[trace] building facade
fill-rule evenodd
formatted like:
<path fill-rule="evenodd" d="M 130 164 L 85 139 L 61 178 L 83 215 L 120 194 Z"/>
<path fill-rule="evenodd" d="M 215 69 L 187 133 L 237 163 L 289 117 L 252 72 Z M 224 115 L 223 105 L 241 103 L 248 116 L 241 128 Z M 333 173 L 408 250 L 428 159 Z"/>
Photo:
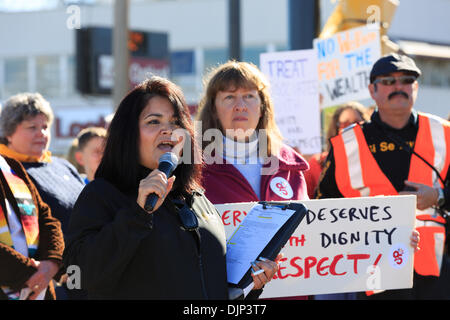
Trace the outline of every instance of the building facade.
<path fill-rule="evenodd" d="M 92 125 L 105 125 L 104 117 L 112 113 L 115 107 L 109 95 L 83 95 L 76 90 L 76 29 L 87 27 L 113 27 L 113 2 L 103 1 L 95 5 L 85 5 L 66 7 L 57 7 L 51 10 L 32 12 L 0 12 L 0 97 L 0 102 L 19 92 L 40 92 L 52 105 L 55 115 L 50 150 L 56 154 L 65 154 L 73 138 L 82 128 Z M 129 29 L 167 33 L 170 53 L 170 78 L 184 89 L 188 104 L 196 106 L 202 91 L 202 79 L 210 68 L 228 60 L 228 37 L 227 0 L 150 0 L 146 1 L 130 1 Z M 389 37 L 407 53 L 413 56 L 423 71 L 417 105 L 420 111 L 433 113 L 446 118 L 450 110 L 448 103 L 450 99 L 450 38 L 446 32 L 450 23 L 443 15 L 450 11 L 450 2 L 445 0 L 422 1 L 418 0 L 403 0 L 398 7 L 389 31 Z M 259 64 L 259 55 L 264 52 L 288 50 L 288 17 L 289 0 L 241 0 L 242 60 Z M 321 0 L 322 26 L 336 1 Z M 134 70 L 133 78 L 149 76 L 146 70 Z"/>

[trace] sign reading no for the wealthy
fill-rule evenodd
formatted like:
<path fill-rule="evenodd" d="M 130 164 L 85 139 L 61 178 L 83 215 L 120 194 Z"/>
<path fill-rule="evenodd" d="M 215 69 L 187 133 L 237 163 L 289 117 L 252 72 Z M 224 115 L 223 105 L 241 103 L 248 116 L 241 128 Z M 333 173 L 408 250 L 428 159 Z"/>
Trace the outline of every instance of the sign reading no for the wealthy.
<path fill-rule="evenodd" d="M 318 62 L 318 75 L 323 108 L 338 105 L 353 100 L 362 100 L 370 97 L 368 87 L 370 80 L 370 71 L 374 63 L 380 58 L 381 54 L 379 26 L 378 23 L 361 27 L 353 28 L 343 32 L 339 32 L 329 38 L 323 39 L 315 39 L 313 43 L 317 54 Z"/>
<path fill-rule="evenodd" d="M 402 196 L 370 197 L 363 198 L 310 200 L 299 201 L 307 207 L 308 213 L 282 250 L 283 256 L 280 268 L 273 280 L 265 286 L 261 298 L 281 297 L 346 292 L 369 291 L 387 289 L 408 288 L 412 286 L 413 272 L 413 249 L 410 245 L 410 237 L 415 224 L 415 211 L 416 201 L 415 196 Z M 256 202 L 216 205 L 224 224 L 227 236 L 231 235 Z"/>

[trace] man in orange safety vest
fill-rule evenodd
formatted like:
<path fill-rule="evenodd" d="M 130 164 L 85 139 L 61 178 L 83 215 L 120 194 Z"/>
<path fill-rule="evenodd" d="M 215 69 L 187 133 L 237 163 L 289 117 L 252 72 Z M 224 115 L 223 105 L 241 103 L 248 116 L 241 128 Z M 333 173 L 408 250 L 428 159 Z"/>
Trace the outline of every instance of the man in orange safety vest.
<path fill-rule="evenodd" d="M 390 54 L 379 59 L 373 66 L 370 76 L 369 92 L 377 107 L 369 122 L 353 125 L 347 128 L 339 135 L 331 139 L 332 146 L 316 194 L 317 198 L 329 198 L 408 194 L 417 195 L 416 228 L 420 234 L 419 249 L 414 256 L 414 283 L 412 289 L 392 290 L 370 296 L 369 299 L 450 299 L 450 259 L 445 249 L 446 227 L 446 213 L 450 208 L 450 122 L 433 115 L 417 112 L 413 108 L 418 92 L 417 78 L 422 74 L 412 59 L 404 55 Z M 359 298 L 367 298 L 360 293 Z"/>

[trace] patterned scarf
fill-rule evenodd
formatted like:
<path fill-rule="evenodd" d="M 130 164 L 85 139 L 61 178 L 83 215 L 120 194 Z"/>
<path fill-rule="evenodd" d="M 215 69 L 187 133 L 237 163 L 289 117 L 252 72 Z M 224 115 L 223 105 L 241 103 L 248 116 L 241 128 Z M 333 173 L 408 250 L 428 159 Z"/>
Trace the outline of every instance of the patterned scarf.
<path fill-rule="evenodd" d="M 11 149 L 6 145 L 4 144 L 0 144 L 0 155 L 15 159 L 16 160 L 20 162 L 51 162 L 51 152 L 47 150 L 40 157 L 32 156 L 20 153 L 15 151 Z"/>
<path fill-rule="evenodd" d="M 9 187 L 15 198 L 19 211 L 20 220 L 25 237 L 28 249 L 28 257 L 33 257 L 38 247 L 39 239 L 39 227 L 37 211 L 30 191 L 24 181 L 18 177 L 7 163 L 4 158 L 0 156 L 0 168 L 9 186 Z M 5 212 L 3 210 L 3 206 L 0 206 L 0 242 L 13 248 L 14 247 Z M 6 293 L 10 299 L 18 299 L 20 292 L 13 293 L 9 288 L 4 287 L 0 288 Z"/>

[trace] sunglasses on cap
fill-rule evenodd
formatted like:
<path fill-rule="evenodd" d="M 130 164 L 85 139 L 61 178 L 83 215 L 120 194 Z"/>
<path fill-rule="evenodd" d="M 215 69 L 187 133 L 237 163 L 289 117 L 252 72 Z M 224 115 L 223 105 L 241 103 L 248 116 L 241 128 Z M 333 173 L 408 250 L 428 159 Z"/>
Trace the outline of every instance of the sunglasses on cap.
<path fill-rule="evenodd" d="M 400 84 L 410 84 L 414 83 L 415 80 L 416 82 L 417 77 L 413 75 L 402 75 L 404 76 L 396 77 L 390 76 L 377 78 L 373 83 L 381 83 L 382 85 L 389 86 L 394 85 L 398 80 Z"/>

